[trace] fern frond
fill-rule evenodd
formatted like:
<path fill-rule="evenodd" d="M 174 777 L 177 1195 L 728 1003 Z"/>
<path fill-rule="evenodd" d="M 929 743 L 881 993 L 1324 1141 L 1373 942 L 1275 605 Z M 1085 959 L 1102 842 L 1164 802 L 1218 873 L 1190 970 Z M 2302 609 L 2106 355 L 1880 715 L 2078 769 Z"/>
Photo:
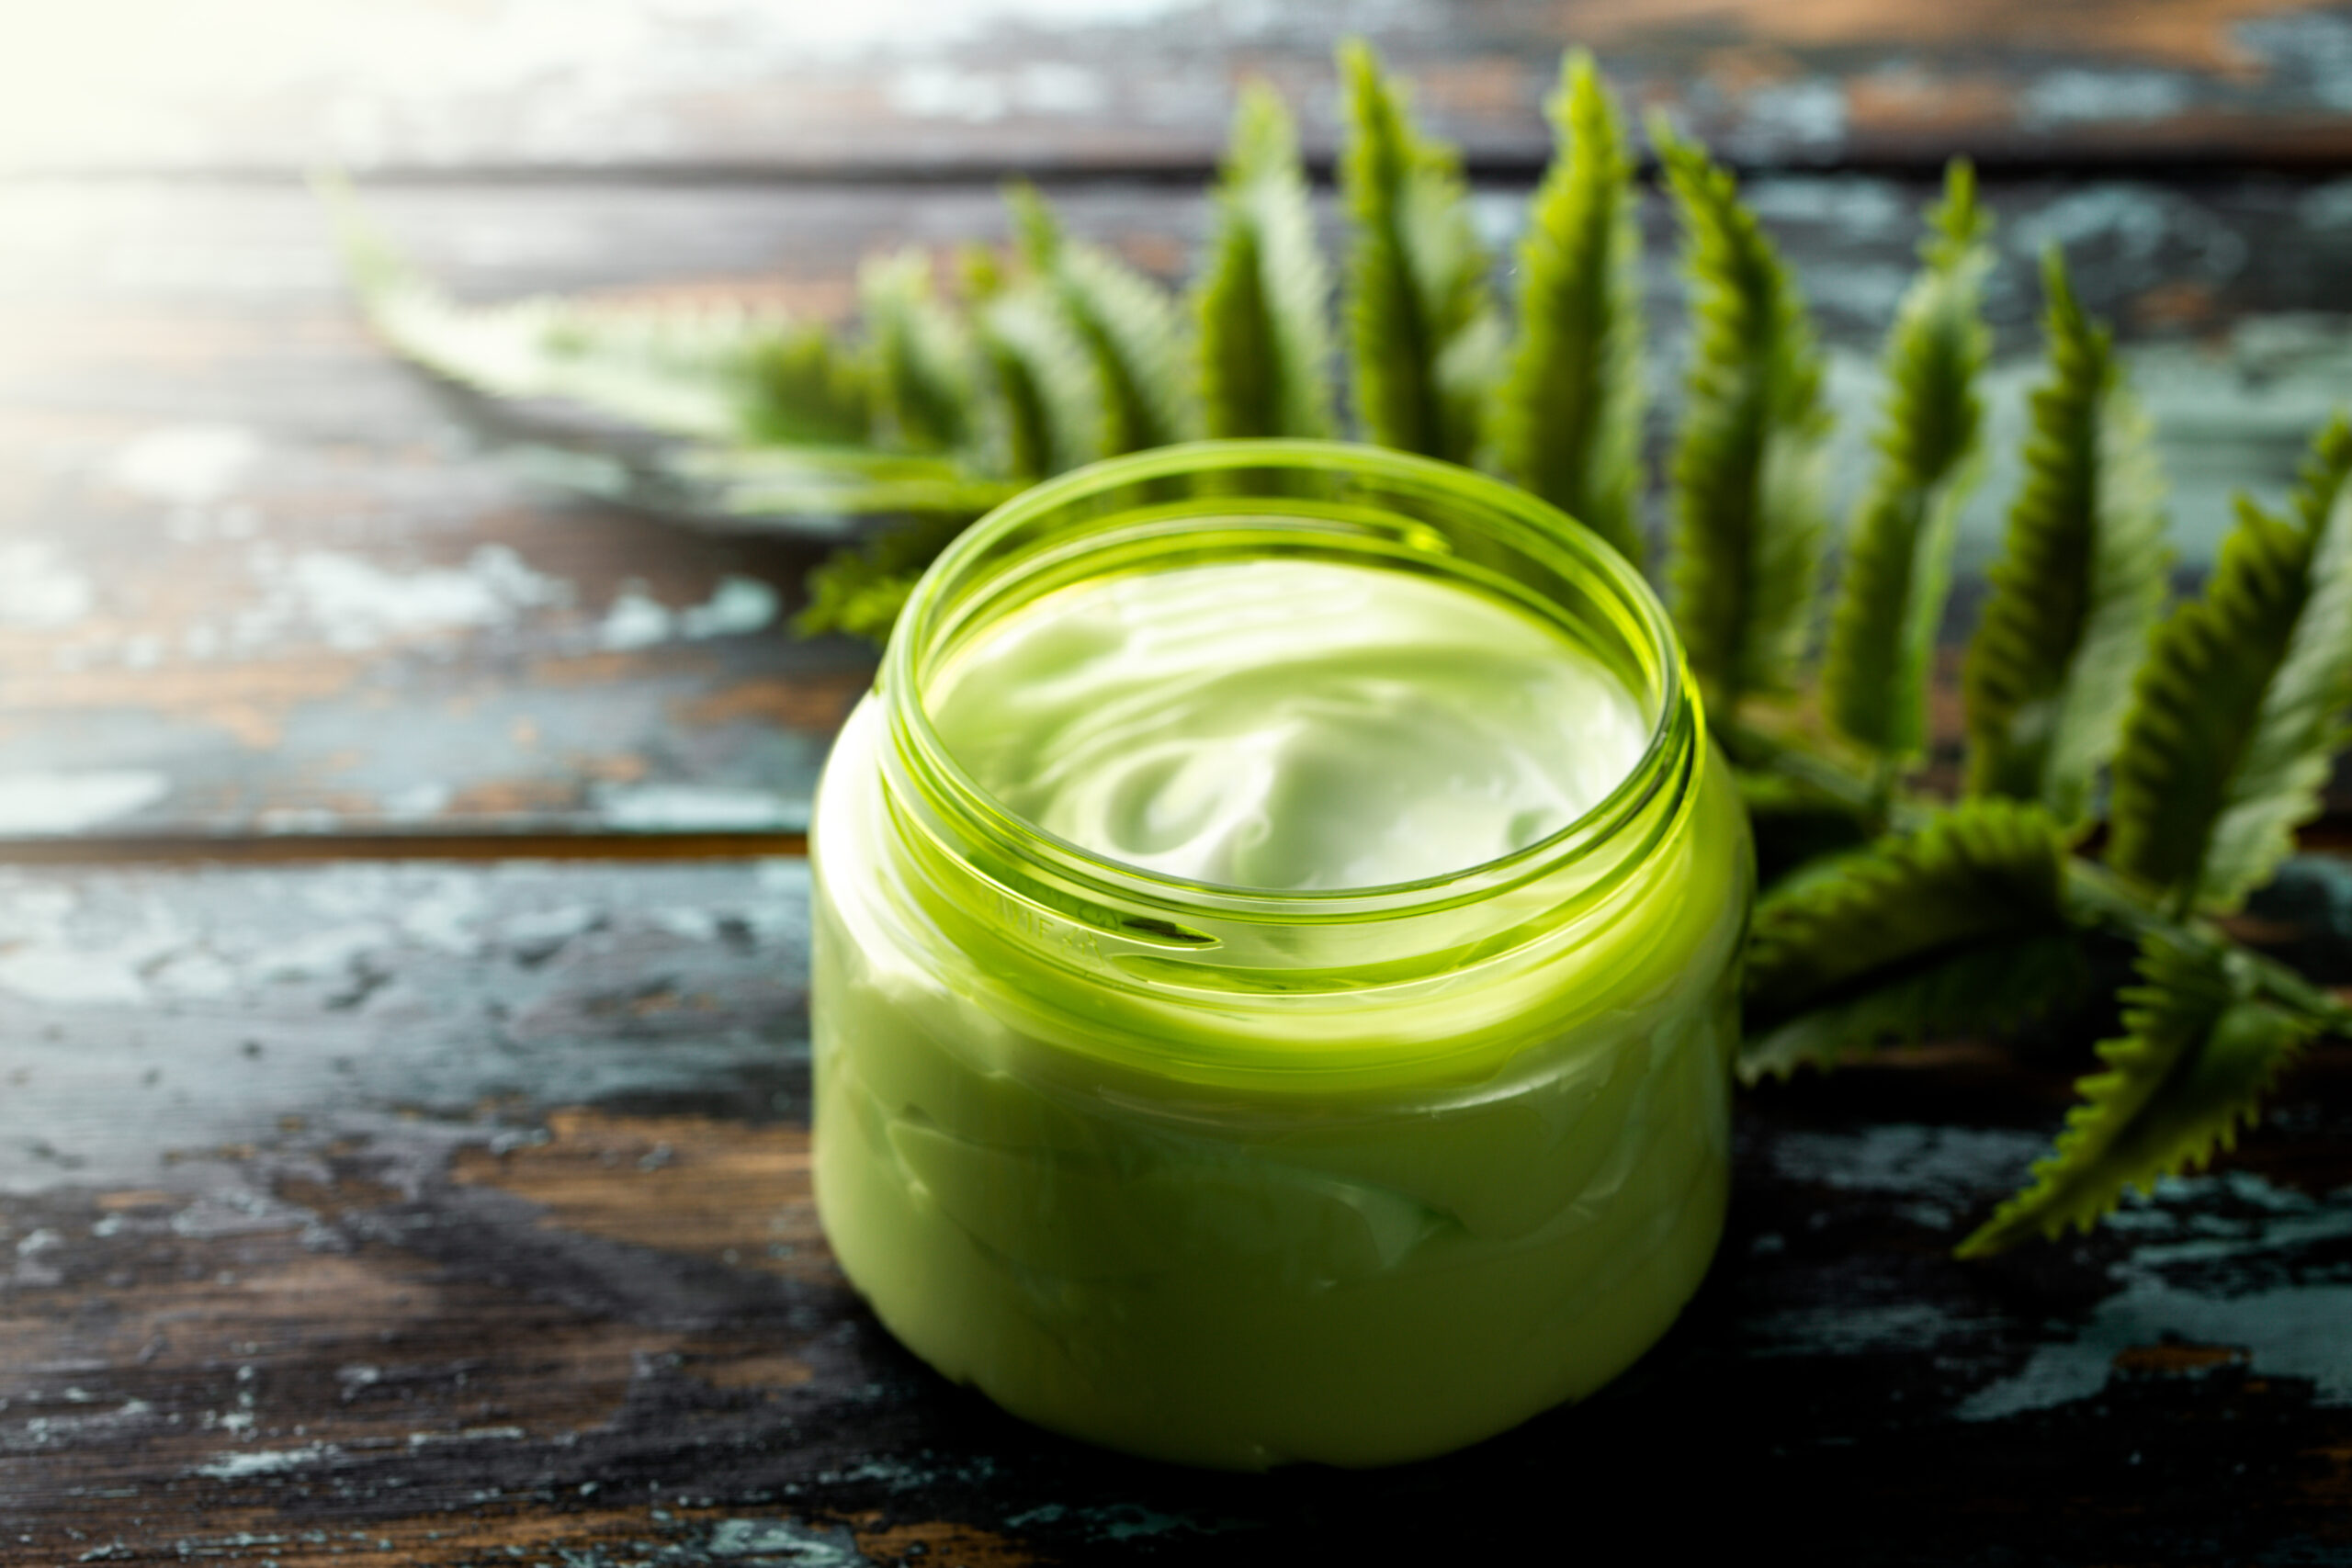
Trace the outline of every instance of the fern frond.
<path fill-rule="evenodd" d="M 1034 187 L 1023 182 L 1009 188 L 1007 195 L 1026 263 L 1045 287 L 1091 359 L 1104 397 L 1102 455 L 1112 456 L 1193 438 L 1200 431 L 1197 412 L 1186 391 L 1174 303 L 1160 288 L 1104 251 L 1067 239 L 1050 209 Z"/>
<path fill-rule="evenodd" d="M 2137 681 L 2115 763 L 2108 859 L 2120 873 L 2189 907 L 2233 910 L 2291 851 L 2294 829 L 2316 815 L 2331 762 L 2335 723 L 2352 694 L 2352 503 L 2327 457 L 2341 445 L 2333 425 L 2315 443 L 2317 484 L 2298 494 L 2293 521 L 2244 503 L 2201 598 L 2177 607 L 2158 628 Z M 2315 531 L 2301 524 L 2305 514 L 2323 519 Z"/>
<path fill-rule="evenodd" d="M 1261 82 L 1243 87 L 1217 188 L 1212 237 L 1193 298 L 1195 356 L 1205 434 L 1217 439 L 1270 436 L 1327 438 L 1336 432 L 1329 373 L 1329 275 L 1317 243 L 1294 125 L 1279 96 Z"/>
<path fill-rule="evenodd" d="M 1743 1082 L 1755 1083 L 1770 1076 L 1785 1078 L 1807 1064 L 1824 1072 L 1881 1046 L 2010 1029 L 2080 990 L 2086 972 L 2079 942 L 2069 932 L 2045 932 L 1989 939 L 1981 946 L 1958 948 L 1915 971 L 1891 976 L 1880 984 L 1833 998 L 1744 1037 L 1738 1066 Z"/>
<path fill-rule="evenodd" d="M 1651 127 L 1682 221 L 1691 313 L 1691 355 L 1682 421 L 1672 465 L 1674 517 L 1670 579 L 1675 614 L 1692 666 L 1717 711 L 1728 718 L 1744 693 L 1788 690 L 1807 640 L 1825 529 L 1822 466 L 1828 420 L 1821 393 L 1822 366 L 1800 294 L 1754 217 L 1738 200 L 1736 178 L 1659 118 Z"/>
<path fill-rule="evenodd" d="M 388 343 L 408 359 L 463 385 L 500 398 L 562 400 L 664 433 L 733 443 L 862 443 L 867 438 L 870 403 L 866 367 L 856 354 L 833 342 L 823 329 L 773 310 L 725 304 L 695 307 L 605 306 L 545 297 L 485 307 L 458 303 L 389 245 L 340 186 L 323 186 L 362 310 Z"/>
<path fill-rule="evenodd" d="M 1989 355 L 1989 336 L 1979 316 L 1982 281 L 1990 265 L 1989 219 L 1976 205 L 1973 169 L 1964 159 L 1948 164 L 1943 199 L 1928 214 L 1930 232 L 1921 250 L 1924 267 L 1901 303 L 1883 352 L 1887 395 L 1876 440 L 1877 462 L 1847 537 L 1845 564 L 1834 604 L 1822 669 L 1824 708 L 1837 729 L 1885 758 L 1905 760 L 1925 750 L 1926 704 L 1959 512 L 1982 468 L 1976 460 L 1983 406 L 1974 384 Z"/>
<path fill-rule="evenodd" d="M 1356 410 L 1365 438 L 1376 443 L 1464 464 L 1473 458 L 1480 441 L 1479 418 L 1500 357 L 1501 328 L 1487 295 L 1487 261 L 1471 220 L 1458 157 L 1452 149 L 1421 137 L 1410 119 L 1402 87 L 1385 76 L 1369 45 L 1351 39 L 1340 49 L 1347 135 L 1339 178 L 1350 228 L 1344 307 Z"/>
<path fill-rule="evenodd" d="M 1991 593 L 1965 654 L 1962 680 L 1968 738 L 1967 790 L 2040 799 L 2069 823 L 2086 815 L 2093 778 L 2113 751 L 2137 669 L 2165 592 L 2163 489 L 2146 419 L 2126 388 L 2108 329 L 2090 321 L 2075 299 L 2061 254 L 2053 246 L 2043 259 L 2048 379 L 2034 391 L 2023 487 L 2010 513 L 2003 555 L 1990 570 Z"/>
<path fill-rule="evenodd" d="M 907 251 L 865 261 L 859 272 L 859 293 L 875 378 L 876 423 L 884 444 L 912 451 L 963 451 L 974 446 L 978 432 L 975 354 L 967 329 L 938 298 L 933 287 L 931 259 L 918 251 Z"/>
<path fill-rule="evenodd" d="M 971 269 L 973 290 L 978 298 L 972 318 L 985 373 L 993 471 L 1015 480 L 1035 480 L 1103 457 L 1109 428 L 1108 403 L 1099 367 L 1050 296 L 1034 279 L 1005 286 L 975 256 Z"/>
<path fill-rule="evenodd" d="M 1804 1062 L 1825 1068 L 1891 1039 L 1915 1038 L 1928 1029 L 1951 1030 L 2013 1022 L 2044 1006 L 2074 980 L 2078 960 L 2062 892 L 2065 847 L 2056 821 L 2037 807 L 1994 799 L 1966 802 L 1942 811 L 1916 832 L 1886 839 L 1790 880 L 1758 902 L 1747 960 L 1743 1077 L 1785 1076 Z"/>
<path fill-rule="evenodd" d="M 2314 437 L 2299 474 L 2299 482 L 2289 502 L 2290 515 L 2306 533 L 2318 536 L 2329 515 L 2352 483 L 2352 418 L 2339 411 Z"/>
<path fill-rule="evenodd" d="M 1645 555 L 1639 518 L 1644 379 L 1637 199 L 1622 120 L 1589 54 L 1578 50 L 1564 58 L 1561 85 L 1550 107 L 1557 143 L 1554 161 L 1532 202 L 1520 253 L 1519 332 L 1492 413 L 1498 465 L 1506 476 L 1587 525 L 1638 566 Z"/>
<path fill-rule="evenodd" d="M 734 518 L 790 518 L 801 523 L 887 514 L 929 514 L 970 520 L 1017 492 L 1019 485 L 977 475 L 956 458 L 851 447 L 779 446 L 749 448 L 703 447 L 661 456 L 639 478 L 639 503 L 660 503 L 665 491 L 688 511 Z"/>
<path fill-rule="evenodd" d="M 906 601 L 924 570 L 968 520 L 961 517 L 938 517 L 900 522 L 863 545 L 838 550 L 810 572 L 808 581 L 810 601 L 795 617 L 794 629 L 804 637 L 836 631 L 878 643 L 886 641 Z"/>
<path fill-rule="evenodd" d="M 1956 1255 L 1968 1258 L 2003 1250 L 2035 1235 L 2055 1239 L 2071 1224 L 2087 1232 L 2132 1187 L 2148 1190 L 2161 1177 L 2202 1164 L 2216 1147 L 2233 1147 L 2237 1131 L 2258 1119 L 2258 1100 L 2316 1031 L 2312 1023 L 2256 997 L 2233 974 L 2232 958 L 2219 953 L 2185 950 L 2152 937 L 2143 942 L 2139 964 L 2143 984 L 2125 990 L 2124 1036 L 2096 1047 L 2107 1070 L 2077 1080 L 2080 1099 L 2051 1154 L 2034 1165 L 2031 1182 L 1960 1245 Z"/>
<path fill-rule="evenodd" d="M 821 333 L 769 311 L 615 310 L 547 299 L 484 309 L 456 305 L 381 240 L 339 186 L 323 185 L 362 303 L 401 351 L 428 367 L 501 397 L 563 397 L 694 441 L 648 449 L 640 442 L 605 453 L 507 441 L 504 456 L 565 486 L 639 504 L 736 519 L 793 518 L 799 523 L 909 512 L 967 520 L 1005 497 L 1005 486 L 976 472 L 963 454 L 943 451 L 968 438 L 968 348 L 952 317 L 930 297 L 927 263 L 914 255 L 871 263 L 865 273 L 870 353 L 849 355 Z M 877 427 L 884 444 L 929 449 L 916 454 L 869 444 Z"/>

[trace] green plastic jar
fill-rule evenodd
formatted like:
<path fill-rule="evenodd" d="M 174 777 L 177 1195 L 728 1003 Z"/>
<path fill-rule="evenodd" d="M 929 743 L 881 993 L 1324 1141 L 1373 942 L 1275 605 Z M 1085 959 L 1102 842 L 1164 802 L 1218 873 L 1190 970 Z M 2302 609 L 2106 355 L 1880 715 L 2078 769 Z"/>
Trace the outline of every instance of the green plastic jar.
<path fill-rule="evenodd" d="M 933 1367 L 1040 1426 L 1142 1456 L 1233 1469 L 1405 1461 L 1471 1443 L 1600 1387 L 1660 1336 L 1702 1279 L 1724 1224 L 1739 953 L 1754 885 L 1748 829 L 1667 618 L 1645 583 L 1596 536 L 1528 494 L 1455 468 L 1379 449 L 1303 442 L 1227 442 L 1158 450 L 1079 470 L 1013 499 L 958 538 L 923 578 L 825 771 L 813 825 L 815 1195 L 838 1261 L 894 1335 Z M 1156 847 L 1204 821 L 1204 859 L 1172 864 Z M 1415 865 L 1483 833 L 1496 852 L 1470 864 Z M 1411 878 L 1351 886 L 1359 864 Z M 1577 770 L 1609 765 L 1580 806 Z"/>

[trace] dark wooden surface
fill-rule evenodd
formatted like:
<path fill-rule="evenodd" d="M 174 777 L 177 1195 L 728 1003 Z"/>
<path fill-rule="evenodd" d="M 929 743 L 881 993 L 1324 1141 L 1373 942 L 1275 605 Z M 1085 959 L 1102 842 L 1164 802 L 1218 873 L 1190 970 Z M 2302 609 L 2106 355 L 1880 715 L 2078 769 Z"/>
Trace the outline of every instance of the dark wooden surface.
<path fill-rule="evenodd" d="M 975 1563 L 1620 1558 L 1690 1540 L 1838 1562 L 2352 1562 L 2352 1055 L 2317 1049 L 2237 1153 L 2083 1238 L 1964 1267 L 1948 1256 L 2055 1132 L 2099 1018 L 2058 1019 L 2014 1052 L 1951 1042 L 1742 1097 L 1733 1229 L 1705 1289 L 1664 1345 L 1600 1397 L 1450 1460 L 1379 1474 L 1203 1475 L 1117 1460 L 1033 1433 L 923 1371 L 880 1332 L 833 1269 L 808 1201 L 805 821 L 809 784 L 872 655 L 784 630 L 825 541 L 785 525 L 729 530 L 581 499 L 473 407 L 388 362 L 351 313 L 300 171 L 344 163 L 389 231 L 463 296 L 752 297 L 838 319 L 860 254 L 1001 233 L 997 176 L 1038 174 L 1076 226 L 1171 282 L 1186 275 L 1205 214 L 1197 189 L 1242 76 L 1272 76 L 1329 155 L 1333 39 L 1360 29 L 1416 76 L 1431 119 L 1469 146 L 1488 238 L 1505 242 L 1545 143 L 1537 107 L 1566 41 L 1587 41 L 1636 101 L 1670 107 L 1740 159 L 1821 314 L 1850 449 L 1935 162 L 1962 150 L 1986 163 L 2004 258 L 1993 286 L 1996 439 L 2011 446 L 2033 346 L 2032 256 L 2064 241 L 2089 303 L 2117 321 L 2172 469 L 2184 566 L 2208 559 L 2233 486 L 2277 491 L 2305 434 L 2352 384 L 2352 9 L 2278 0 L 1910 6 L 1720 0 L 1258 5 L 1174 0 L 882 0 L 846 8 L 619 0 L 400 6 L 93 0 L 0 62 L 0 1562 Z M 2352 987 L 2352 819 L 2333 817 L 2242 928 L 2326 984 Z M 1664 421 L 1677 349 L 1669 227 L 1652 207 L 1650 289 Z M 1963 607 L 2014 481 L 1996 465 L 1963 529 Z"/>
<path fill-rule="evenodd" d="M 1741 1108 L 1736 1216 L 1713 1277 L 1666 1344 L 1604 1395 L 1454 1459 L 1390 1473 L 1216 1477 L 1110 1458 L 1032 1432 L 926 1372 L 878 1330 L 834 1270 L 808 1201 L 804 865 L 768 862 L 18 871 L 0 875 L 0 1065 L 11 1110 L 1 1154 L 0 1496 L 17 1560 L 318 1562 L 385 1540 L 409 1561 L 667 1562 L 740 1555 L 772 1562 L 1040 1561 L 1297 1562 L 1398 1540 L 1419 1551 L 1488 1551 L 1581 1531 L 1713 1532 L 1724 1518 L 1634 1501 L 1658 1474 L 1825 1560 L 2146 1562 L 2338 1561 L 2352 1549 L 2352 1060 L 2320 1055 L 2239 1158 L 2132 1207 L 2108 1233 L 1971 1267 L 1947 1251 L 2035 1155 L 2065 1100 L 2069 1064 L 1952 1045 L 1748 1096 Z M 2334 863 L 2302 863 L 2268 907 L 2270 931 L 2345 947 L 2316 910 L 2345 887 Z"/>
<path fill-rule="evenodd" d="M 382 1541 L 413 1561 L 693 1561 L 757 1540 L 774 1561 L 910 1558 L 917 1541 L 947 1561 L 1293 1561 L 1402 1538 L 1418 1550 L 1485 1550 L 1619 1508 L 1657 1473 L 1838 1561 L 2243 1561 L 2262 1546 L 2338 1562 L 2352 1531 L 2352 1062 L 2314 1059 L 2241 1157 L 2129 1210 L 2105 1235 L 1962 1266 L 1947 1250 L 2033 1157 L 2067 1096 L 2065 1066 L 1950 1045 L 1743 1101 L 1735 1220 L 1713 1278 L 1668 1341 L 1606 1395 L 1454 1459 L 1392 1473 L 1213 1477 L 1102 1456 L 1024 1429 L 899 1353 L 832 1270 L 807 1190 L 807 874 L 797 860 L 659 865 L 399 865 L 9 873 L 0 879 L 0 1074 L 9 1085 L 9 1136 L 0 1147 L 7 1288 L 0 1298 L 0 1489 L 17 1561 L 316 1561 Z M 2310 862 L 2272 908 L 2272 926 L 2344 945 L 2310 918 L 2344 874 Z"/>

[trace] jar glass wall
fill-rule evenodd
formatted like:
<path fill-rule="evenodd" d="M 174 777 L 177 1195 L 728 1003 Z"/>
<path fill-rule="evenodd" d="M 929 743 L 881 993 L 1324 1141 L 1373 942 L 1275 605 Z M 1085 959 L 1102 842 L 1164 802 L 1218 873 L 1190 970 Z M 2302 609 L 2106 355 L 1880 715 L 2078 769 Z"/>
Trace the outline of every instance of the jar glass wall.
<path fill-rule="evenodd" d="M 1096 466 L 1027 492 L 966 533 L 925 576 L 826 770 L 814 825 L 816 1195 L 836 1257 L 895 1335 L 937 1369 L 1042 1426 L 1142 1455 L 1226 1467 L 1398 1461 L 1469 1443 L 1600 1386 L 1663 1333 L 1704 1273 L 1723 1224 L 1739 952 L 1753 882 L 1747 824 L 1663 614 L 1638 577 L 1595 537 L 1525 493 L 1445 465 L 1360 446 L 1269 441 L 1169 448 Z M 1238 562 L 1377 572 L 1548 637 L 1607 676 L 1641 723 L 1627 770 L 1574 818 L 1499 857 L 1384 886 L 1290 888 L 1193 879 L 1091 850 L 1008 805 L 945 739 L 956 716 L 931 705 L 973 651 L 1053 596 L 1115 581 L 1142 593 Z M 1435 658 L 1389 684 L 1448 679 Z"/>

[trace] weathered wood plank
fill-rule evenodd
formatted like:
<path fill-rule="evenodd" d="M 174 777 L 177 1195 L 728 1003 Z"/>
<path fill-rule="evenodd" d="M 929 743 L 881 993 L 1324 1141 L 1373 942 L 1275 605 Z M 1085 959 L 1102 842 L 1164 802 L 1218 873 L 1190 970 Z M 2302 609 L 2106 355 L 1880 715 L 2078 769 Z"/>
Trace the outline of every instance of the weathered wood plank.
<path fill-rule="evenodd" d="M 2221 1173 L 2171 1185 L 2101 1235 L 1963 1267 L 1947 1250 L 2053 1130 L 2085 1050 L 2064 1032 L 2021 1066 L 1982 1047 L 1938 1046 L 1744 1099 L 1734 1226 L 1713 1278 L 1668 1341 L 1603 1395 L 1453 1459 L 1386 1472 L 1218 1477 L 1125 1461 L 1038 1435 L 946 1385 L 895 1348 L 842 1283 L 813 1225 L 805 1172 L 805 868 L 784 863 L 0 874 L 0 1560 L 322 1563 L 359 1551 L 424 1562 L 1024 1562 L 1103 1560 L 1283 1563 L 1399 1550 L 1460 1558 L 1639 1529 L 1646 1541 L 1716 1543 L 1769 1531 L 1822 1562 L 1974 1562 L 2005 1551 L 2056 1561 L 2329 1560 L 2352 1545 L 2352 1058 L 2320 1052 Z M 2275 926 L 2345 951 L 2322 901 L 2268 907 Z M 1633 1505 L 1697 1461 L 1692 1506 Z"/>
<path fill-rule="evenodd" d="M 871 669 L 868 653 L 842 643 L 797 643 L 781 631 L 823 542 L 756 533 L 722 537 L 567 497 L 485 447 L 467 409 L 394 364 L 355 321 L 312 203 L 291 186 L 131 184 L 0 187 L 0 221 L 34 238 L 0 254 L 0 833 L 356 831 L 434 829 L 688 830 L 798 827 L 828 736 Z M 1994 182 L 2005 256 L 1989 301 L 2004 355 L 1993 380 L 1996 464 L 1963 526 L 1962 572 L 1988 557 L 2007 502 L 2033 344 L 2033 258 L 2047 241 L 2066 242 L 2089 303 L 2120 321 L 2176 477 L 2176 536 L 2190 566 L 2211 552 L 2234 485 L 2277 490 L 2306 434 L 2352 382 L 2352 186 L 2278 178 L 2204 185 L 2064 180 Z M 760 295 L 824 317 L 848 310 L 856 258 L 889 245 L 1002 234 L 992 191 L 626 184 L 388 187 L 368 197 L 389 229 L 469 298 L 503 299 L 543 289 Z M 1909 271 L 1920 183 L 1810 175 L 1758 181 L 1753 194 L 1807 280 L 1830 344 L 1850 475 L 1868 432 L 1874 345 Z M 1061 191 L 1072 224 L 1170 279 L 1185 273 L 1204 212 L 1193 190 L 1108 183 Z M 1669 216 L 1654 201 L 1647 213 L 1663 435 L 1679 318 Z M 1499 246 L 1519 223 L 1520 189 L 1482 188 L 1480 219 Z"/>
<path fill-rule="evenodd" d="M 14 112 L 0 123 L 0 168 L 300 170 L 323 159 L 365 168 L 750 168 L 872 174 L 1069 168 L 1198 169 L 1213 159 L 1239 77 L 1271 77 L 1302 107 L 1312 144 L 1328 152 L 1333 134 L 1332 44 L 1348 32 L 1365 33 L 1416 80 L 1433 120 L 1487 163 L 1521 166 L 1542 156 L 1541 107 L 1566 43 L 1590 45 L 1634 101 L 1669 107 L 1745 160 L 1780 164 L 1937 159 L 1956 149 L 1994 160 L 2339 162 L 2352 143 L 2352 107 L 2344 94 L 2352 17 L 2315 0 L 2103 0 L 2070 5 L 1967 0 L 1934 6 L 1859 6 L 1826 0 L 1466 0 L 1364 6 L 1331 0 L 1259 6 L 1219 0 L 896 0 L 832 7 L 720 0 L 683 7 L 634 0 L 386 7 L 348 0 L 290 7 L 247 0 L 207 6 L 201 20 L 159 0 L 116 0 L 28 35 L 0 80 Z"/>

